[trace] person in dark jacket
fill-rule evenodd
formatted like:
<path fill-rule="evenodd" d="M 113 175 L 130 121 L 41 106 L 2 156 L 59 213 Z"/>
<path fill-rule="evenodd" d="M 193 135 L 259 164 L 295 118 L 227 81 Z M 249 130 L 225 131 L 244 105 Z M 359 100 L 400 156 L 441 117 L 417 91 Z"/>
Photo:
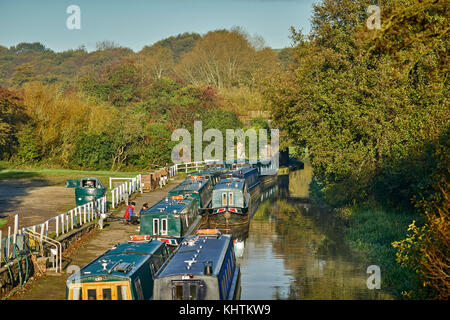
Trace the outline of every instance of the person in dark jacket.
<path fill-rule="evenodd" d="M 139 216 L 149 208 L 149 204 L 148 203 L 144 203 L 139 213 Z"/>

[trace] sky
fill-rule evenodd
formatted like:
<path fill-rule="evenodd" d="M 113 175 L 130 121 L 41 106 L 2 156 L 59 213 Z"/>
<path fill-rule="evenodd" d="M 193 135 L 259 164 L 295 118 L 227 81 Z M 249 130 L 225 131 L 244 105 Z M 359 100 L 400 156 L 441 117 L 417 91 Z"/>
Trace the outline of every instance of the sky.
<path fill-rule="evenodd" d="M 235 26 L 240 26 L 251 35 L 258 35 L 263 37 L 267 45 L 273 48 L 283 48 L 292 45 L 289 36 L 291 26 L 309 33 L 312 4 L 318 0 L 52 0 L 0 0 L 0 45 L 7 47 L 23 42 L 40 42 L 48 48 L 58 52 L 77 48 L 84 45 L 88 51 L 94 50 L 98 41 L 108 40 L 137 52 L 147 45 L 151 45 L 159 40 L 185 32 L 195 32 L 203 35 L 209 31 L 220 29 L 230 29 Z M 73 11 L 65 12 L 71 4 L 80 7 L 80 29 L 69 29 L 66 24 L 68 19 L 72 24 L 77 21 L 72 19 Z"/>

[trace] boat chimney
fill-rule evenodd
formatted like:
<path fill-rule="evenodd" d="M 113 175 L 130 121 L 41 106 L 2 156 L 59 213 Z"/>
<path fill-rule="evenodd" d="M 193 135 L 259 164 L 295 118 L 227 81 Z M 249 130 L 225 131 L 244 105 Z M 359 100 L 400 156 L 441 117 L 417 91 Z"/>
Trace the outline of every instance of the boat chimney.
<path fill-rule="evenodd" d="M 212 261 L 205 261 L 204 264 L 204 274 L 207 275 L 211 275 L 212 273 Z"/>

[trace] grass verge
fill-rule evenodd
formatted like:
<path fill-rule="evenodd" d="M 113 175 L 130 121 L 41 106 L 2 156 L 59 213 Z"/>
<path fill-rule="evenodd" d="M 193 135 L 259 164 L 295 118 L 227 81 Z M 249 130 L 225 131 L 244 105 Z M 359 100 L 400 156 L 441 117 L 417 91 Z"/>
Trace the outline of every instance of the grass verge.
<path fill-rule="evenodd" d="M 349 226 L 346 231 L 346 239 L 349 241 L 351 249 L 363 257 L 363 261 L 367 266 L 372 265 L 378 265 L 381 270 L 381 274 L 382 288 L 393 294 L 397 298 L 402 299 L 402 292 L 413 290 L 420 284 L 415 273 L 411 270 L 401 267 L 396 261 L 396 249 L 392 247 L 392 242 L 405 239 L 408 227 L 412 220 L 420 221 L 421 217 L 417 214 L 409 212 L 401 212 L 389 211 L 382 209 L 377 209 L 372 207 L 357 207 L 350 209 L 347 215 Z"/>

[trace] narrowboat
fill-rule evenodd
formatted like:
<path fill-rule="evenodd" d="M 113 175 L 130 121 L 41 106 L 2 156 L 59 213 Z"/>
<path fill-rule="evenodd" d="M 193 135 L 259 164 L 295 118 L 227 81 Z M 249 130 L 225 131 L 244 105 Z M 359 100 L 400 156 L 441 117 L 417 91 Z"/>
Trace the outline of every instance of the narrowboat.
<path fill-rule="evenodd" d="M 75 188 L 75 194 L 76 206 L 80 206 L 93 201 L 104 196 L 107 190 L 106 186 L 102 184 L 98 178 L 92 177 L 87 177 L 89 178 L 84 178 L 80 180 L 74 179 L 66 180 L 66 188 Z"/>
<path fill-rule="evenodd" d="M 254 188 L 260 184 L 258 168 L 248 167 L 242 167 L 238 169 L 237 169 L 232 172 L 232 176 L 237 178 L 244 179 L 247 185 L 248 190 L 250 191 Z"/>
<path fill-rule="evenodd" d="M 169 197 L 180 197 L 196 199 L 197 203 L 200 208 L 207 208 L 210 204 L 211 200 L 212 186 L 210 179 L 199 176 L 193 176 L 189 177 L 181 183 L 168 192 Z"/>
<path fill-rule="evenodd" d="M 244 179 L 234 178 L 227 178 L 221 180 L 215 187 L 212 194 L 212 201 L 211 210 L 209 214 L 209 220 L 217 226 L 228 225 L 235 225 L 248 223 L 249 220 L 248 211 L 250 205 L 251 197 Z"/>
<path fill-rule="evenodd" d="M 241 292 L 240 275 L 240 269 L 236 262 L 235 252 L 234 254 L 232 235 L 222 235 L 219 230 L 209 229 L 198 230 L 197 234 L 192 236 L 186 237 L 170 258 L 166 261 L 157 274 L 155 278 L 154 287 L 154 300 L 239 300 Z"/>
<path fill-rule="evenodd" d="M 130 236 L 130 241 L 117 245 L 98 257 L 69 277 L 66 283 L 66 300 L 147 300 L 152 299 L 153 293 L 154 277 L 160 268 L 168 258 L 169 253 L 165 243 L 157 240 L 153 240 L 148 236 Z"/>
<path fill-rule="evenodd" d="M 183 237 L 190 234 L 195 231 L 199 224 L 201 217 L 198 212 L 197 200 L 185 198 L 181 195 L 177 196 L 167 197 L 145 211 L 140 215 L 140 235 L 150 235 L 151 237 L 167 243 L 168 245 L 177 246 Z"/>
<path fill-rule="evenodd" d="M 219 167 L 211 167 L 213 168 L 196 171 L 188 174 L 186 179 L 197 179 L 201 177 L 206 178 L 211 180 L 212 187 L 213 186 L 215 186 L 220 179 L 221 174 L 223 174 L 226 170 L 225 168 Z"/>

